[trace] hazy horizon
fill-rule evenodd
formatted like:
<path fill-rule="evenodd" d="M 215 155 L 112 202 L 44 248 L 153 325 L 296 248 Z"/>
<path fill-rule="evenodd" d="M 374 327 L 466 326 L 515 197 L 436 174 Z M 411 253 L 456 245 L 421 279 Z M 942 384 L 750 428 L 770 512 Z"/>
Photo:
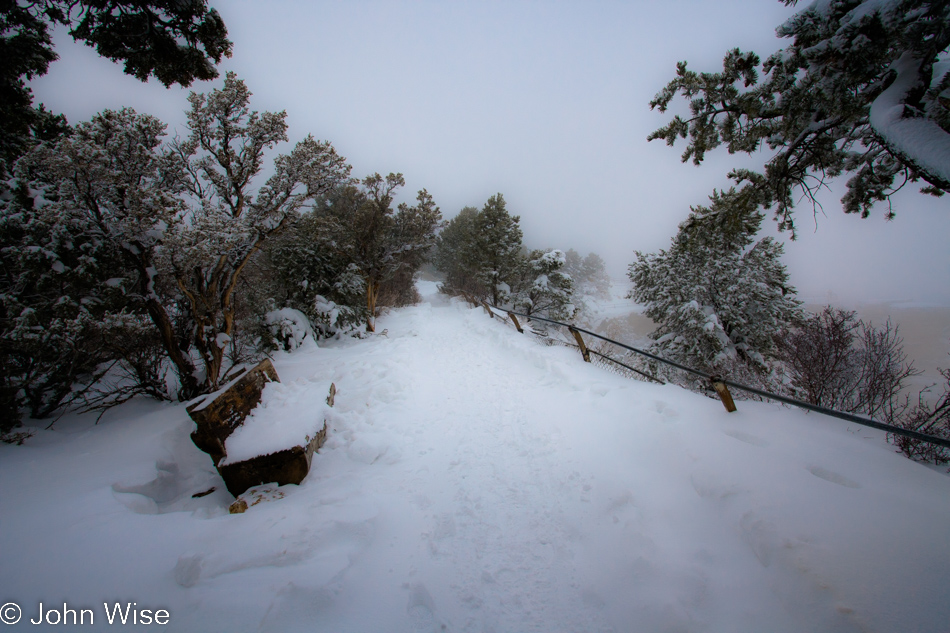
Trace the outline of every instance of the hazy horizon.
<path fill-rule="evenodd" d="M 717 3 L 525 2 L 270 2 L 228 1 L 211 3 L 221 13 L 234 43 L 234 56 L 219 65 L 220 72 L 235 71 L 250 86 L 255 110 L 287 110 L 292 142 L 310 133 L 330 141 L 354 167 L 354 176 L 402 171 L 406 178 L 405 200 L 426 187 L 449 219 L 465 206 L 482 206 L 491 194 L 503 192 L 510 212 L 521 216 L 525 245 L 598 252 L 614 278 L 622 278 L 637 249 L 648 253 L 665 247 L 692 205 L 704 205 L 713 189 L 730 186 L 725 173 L 734 166 L 760 167 L 764 158 L 713 151 L 702 167 L 679 163 L 682 145 L 671 148 L 645 138 L 670 118 L 649 110 L 648 102 L 674 75 L 676 61 L 687 60 L 694 70 L 717 71 L 727 50 L 736 46 L 766 55 L 785 44 L 774 36 L 774 28 L 795 11 L 779 2 L 730 1 Z M 897 196 L 895 221 L 885 222 L 886 205 L 879 205 L 868 220 L 843 215 L 839 201 L 846 176 L 820 197 L 825 211 L 813 221 L 810 205 L 798 207 L 799 240 L 792 242 L 781 233 L 792 283 L 807 300 L 833 295 L 846 302 L 904 301 L 950 305 L 950 216 L 946 202 L 908 190 Z M 121 67 L 76 44 L 60 28 L 54 35 L 60 60 L 53 63 L 49 74 L 32 82 L 36 100 L 77 124 L 103 109 L 129 106 L 168 122 L 170 135 L 182 133 L 188 89 L 166 89 L 154 81 L 144 84 L 122 73 Z M 221 85 L 221 80 L 193 84 L 191 91 L 208 92 Z M 770 218 L 764 233 L 777 234 Z"/>

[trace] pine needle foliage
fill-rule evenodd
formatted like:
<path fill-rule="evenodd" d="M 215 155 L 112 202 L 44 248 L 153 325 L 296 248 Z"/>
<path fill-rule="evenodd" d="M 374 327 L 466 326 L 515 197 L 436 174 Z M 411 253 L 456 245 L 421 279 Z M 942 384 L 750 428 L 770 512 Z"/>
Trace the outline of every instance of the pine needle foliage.
<path fill-rule="evenodd" d="M 817 213 L 817 193 L 832 179 L 848 174 L 847 191 L 842 200 L 844 211 L 867 217 L 876 203 L 886 201 L 888 218 L 894 216 L 890 198 L 907 183 L 921 183 L 923 192 L 939 196 L 950 190 L 950 67 L 946 64 L 950 43 L 950 3 L 925 0 L 831 0 L 812 3 L 776 29 L 778 35 L 793 42 L 764 61 L 757 54 L 734 49 L 725 54 L 721 73 L 699 73 L 688 69 L 686 61 L 678 63 L 676 77 L 651 100 L 650 107 L 664 113 L 679 95 L 688 103 L 689 115 L 677 115 L 666 125 L 653 132 L 647 140 L 661 139 L 671 146 L 686 138 L 682 160 L 702 164 L 707 152 L 725 145 L 729 153 L 766 151 L 772 152 L 762 171 L 735 169 L 728 174 L 762 209 L 773 209 L 779 228 L 795 233 L 794 208 L 797 195 L 811 201 Z"/>

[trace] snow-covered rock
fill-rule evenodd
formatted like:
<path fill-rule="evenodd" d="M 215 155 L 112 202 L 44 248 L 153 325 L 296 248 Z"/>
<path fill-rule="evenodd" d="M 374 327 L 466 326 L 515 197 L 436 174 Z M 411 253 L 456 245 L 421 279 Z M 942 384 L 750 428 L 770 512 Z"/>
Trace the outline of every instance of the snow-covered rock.
<path fill-rule="evenodd" d="M 318 387 L 303 379 L 289 385 L 282 384 L 270 360 L 266 359 L 255 367 L 243 373 L 215 393 L 204 397 L 186 408 L 198 428 L 191 434 L 195 445 L 210 454 L 229 492 L 237 496 L 254 486 L 273 482 L 279 485 L 298 484 L 308 475 L 313 454 L 326 439 L 326 410 L 331 406 L 336 387 L 332 384 Z"/>

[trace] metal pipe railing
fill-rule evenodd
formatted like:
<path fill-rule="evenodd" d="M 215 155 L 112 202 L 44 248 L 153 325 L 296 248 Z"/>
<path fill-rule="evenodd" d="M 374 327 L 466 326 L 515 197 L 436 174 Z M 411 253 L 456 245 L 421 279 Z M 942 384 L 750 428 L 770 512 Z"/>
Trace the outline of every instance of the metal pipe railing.
<path fill-rule="evenodd" d="M 714 383 L 717 382 L 765 398 L 880 430 L 940 446 L 950 449 L 950 439 L 930 435 L 884 423 L 870 418 L 823 407 L 749 386 L 701 371 L 661 357 L 646 351 L 619 342 L 577 326 L 546 318 L 522 313 L 482 303 L 488 309 L 494 309 L 502 312 L 567 328 L 574 332 L 579 332 L 662 363 L 666 364 Z M 652 380 L 663 383 L 659 379 L 655 378 L 597 352 L 592 352 L 598 355 L 638 373 Z"/>

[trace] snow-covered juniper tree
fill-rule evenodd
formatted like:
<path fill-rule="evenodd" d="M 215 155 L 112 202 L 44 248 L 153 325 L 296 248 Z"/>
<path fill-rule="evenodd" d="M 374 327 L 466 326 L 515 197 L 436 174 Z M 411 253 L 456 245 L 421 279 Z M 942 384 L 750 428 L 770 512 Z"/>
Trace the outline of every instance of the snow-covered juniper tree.
<path fill-rule="evenodd" d="M 757 54 L 734 49 L 725 55 L 722 73 L 695 73 L 680 61 L 676 76 L 649 104 L 664 113 L 678 93 L 689 101 L 690 116 L 678 116 L 649 136 L 649 140 L 662 139 L 672 146 L 679 138 L 688 139 L 682 158 L 700 165 L 707 151 L 725 144 L 730 152 L 755 152 L 766 146 L 774 153 L 761 173 L 743 168 L 732 171 L 730 177 L 750 191 L 761 208 L 773 208 L 780 228 L 794 231 L 793 204 L 796 189 L 814 201 L 814 193 L 829 179 L 850 173 L 843 202 L 845 212 L 867 216 L 874 203 L 886 200 L 891 215 L 890 197 L 907 182 L 925 181 L 922 191 L 940 196 L 950 188 L 950 3 L 925 0 L 829 0 L 812 3 L 776 29 L 779 36 L 792 39 L 792 44 L 770 56 L 762 65 Z"/>
<path fill-rule="evenodd" d="M 321 222 L 321 243 L 326 250 L 335 253 L 337 257 L 351 265 L 364 282 L 367 330 L 374 331 L 379 293 L 383 284 L 390 283 L 401 273 L 408 273 L 408 282 L 412 283 L 412 276 L 424 262 L 428 252 L 436 243 L 435 231 L 441 221 L 441 215 L 430 194 L 424 189 L 418 192 L 416 205 L 400 204 L 396 210 L 392 208 L 395 192 L 405 184 L 402 174 L 390 174 L 384 178 L 377 173 L 363 179 L 359 186 L 349 185 L 338 188 L 322 198 L 316 212 Z"/>
<path fill-rule="evenodd" d="M 712 195 L 710 207 L 696 207 L 682 224 L 669 249 L 647 254 L 636 252 L 637 260 L 629 266 L 629 276 L 635 285 L 629 296 L 646 306 L 645 314 L 658 325 L 651 335 L 659 352 L 668 358 L 704 371 L 718 373 L 730 368 L 757 373 L 764 371 L 775 354 L 774 333 L 798 319 L 799 306 L 780 258 L 784 248 L 769 237 L 754 241 L 764 216 L 757 211 L 754 200 L 740 192 L 730 191 Z"/>
<path fill-rule="evenodd" d="M 308 135 L 288 153 L 275 157 L 271 174 L 259 188 L 255 182 L 262 171 L 266 152 L 287 139 L 286 112 L 258 112 L 249 110 L 251 92 L 234 73 L 228 73 L 223 87 L 208 94 L 193 93 L 189 96 L 188 137 L 172 144 L 174 153 L 184 166 L 181 183 L 188 209 L 182 219 L 164 230 L 161 269 L 172 276 L 189 318 L 189 338 L 203 362 L 202 389 L 213 390 L 225 375 L 225 351 L 235 333 L 235 289 L 245 267 L 267 238 L 278 233 L 308 205 L 348 178 L 350 168 L 329 142 L 318 141 Z"/>
<path fill-rule="evenodd" d="M 148 318 L 178 378 L 182 400 L 216 388 L 226 372 L 225 351 L 235 332 L 235 292 L 241 272 L 266 238 L 278 232 L 306 204 L 347 177 L 349 169 L 329 144 L 306 137 L 287 155 L 276 156 L 272 174 L 260 188 L 253 183 L 263 167 L 264 152 L 286 138 L 285 113 L 258 113 L 249 111 L 249 90 L 231 73 L 222 88 L 206 96 L 192 93 L 188 122 L 191 133 L 187 139 L 163 145 L 164 123 L 129 110 L 103 112 L 55 144 L 39 146 L 18 162 L 18 188 L 28 194 L 14 197 L 4 208 L 5 216 L 30 211 L 47 224 L 68 223 L 73 234 L 53 243 L 54 232 L 41 244 L 11 243 L 10 252 L 40 250 L 48 253 L 54 271 L 71 261 L 58 255 L 62 249 L 84 248 L 78 261 L 92 271 L 101 251 L 122 262 L 118 269 L 94 272 L 109 278 L 88 280 L 86 285 L 120 286 Z M 69 299 L 96 304 L 96 296 Z"/>
<path fill-rule="evenodd" d="M 566 257 L 562 250 L 534 250 L 523 260 L 521 278 L 511 298 L 514 308 L 530 315 L 537 315 L 556 320 L 566 321 L 572 319 L 576 311 L 573 301 L 573 296 L 575 285 L 573 279 L 565 270 Z"/>
<path fill-rule="evenodd" d="M 180 161 L 160 147 L 165 127 L 158 119 L 129 110 L 107 111 L 80 125 L 54 145 L 40 145 L 18 162 L 13 196 L 2 204 L 4 278 L 2 335 L 5 373 L 24 395 L 33 416 L 46 416 L 66 399 L 81 375 L 94 380 L 97 365 L 113 358 L 115 337 L 102 334 L 108 323 L 129 318 L 139 319 L 147 313 L 160 328 L 175 329 L 153 284 L 157 254 L 165 228 L 180 220 L 186 208 L 179 194 Z M 183 355 L 176 345 L 171 352 Z"/>

